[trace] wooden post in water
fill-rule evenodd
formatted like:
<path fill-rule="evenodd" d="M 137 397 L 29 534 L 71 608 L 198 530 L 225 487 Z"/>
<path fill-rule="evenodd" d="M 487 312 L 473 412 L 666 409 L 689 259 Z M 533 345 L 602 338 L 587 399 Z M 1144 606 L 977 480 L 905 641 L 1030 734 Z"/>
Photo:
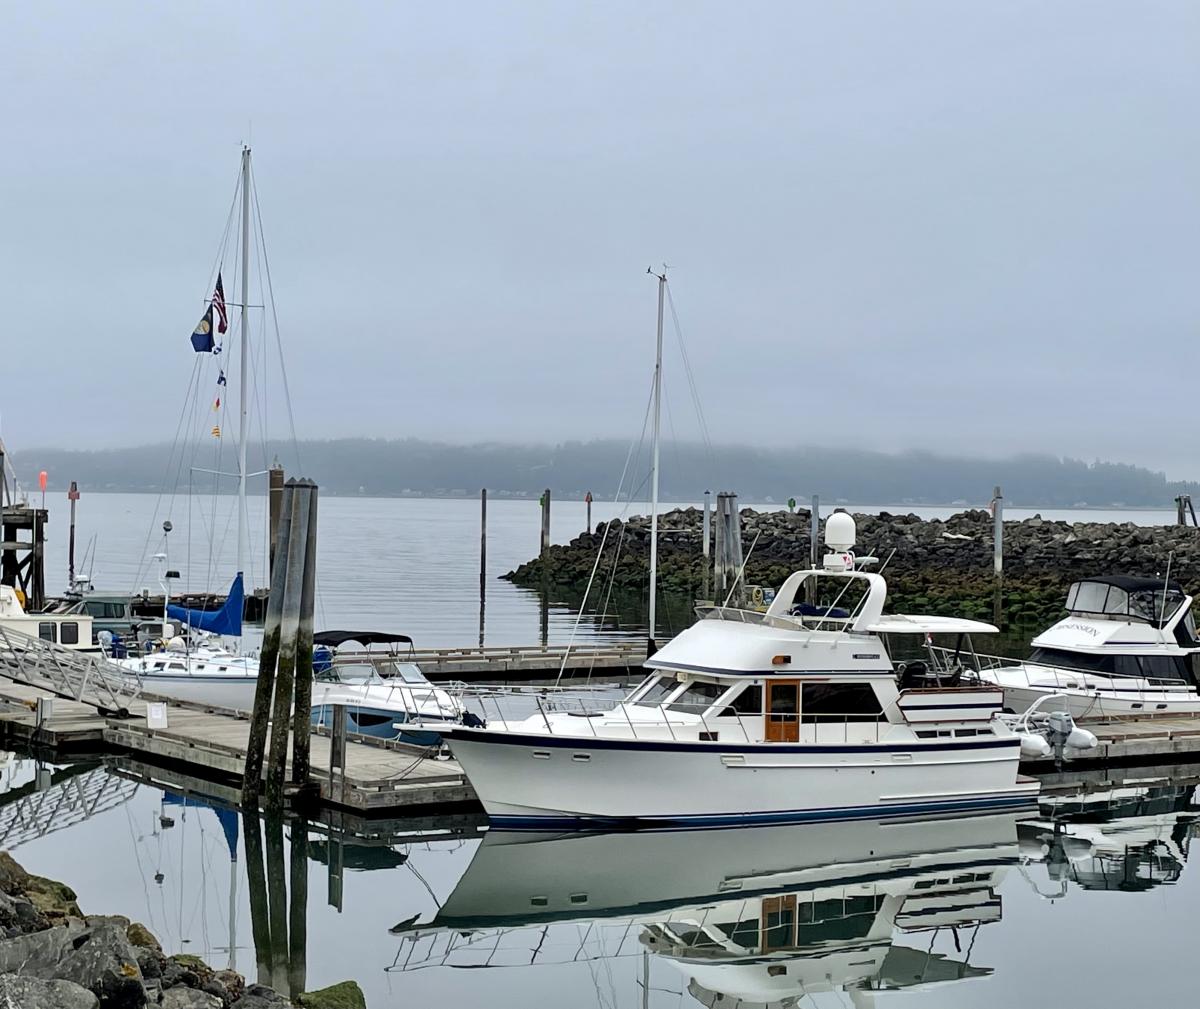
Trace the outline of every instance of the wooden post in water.
<path fill-rule="evenodd" d="M 306 990 L 306 964 L 308 877 L 308 822 L 303 818 L 291 824 L 289 926 L 288 994 L 294 999 Z"/>
<path fill-rule="evenodd" d="M 281 621 L 287 574 L 287 564 L 280 564 L 273 567 L 264 627 L 264 633 L 244 770 L 242 796 L 243 805 L 256 807 L 261 791 L 261 782 L 268 728 L 270 720 L 275 673 L 280 644 Z M 283 545 L 284 557 L 291 537 L 294 487 L 289 485 L 283 489 L 278 530 L 279 542 Z"/>
<path fill-rule="evenodd" d="M 242 813 L 242 824 L 246 859 L 252 932 L 255 949 L 258 984 L 271 985 L 271 936 L 266 878 L 263 861 L 263 846 L 258 812 L 244 807 Z"/>
<path fill-rule="evenodd" d="M 268 814 L 265 824 L 266 848 L 266 868 L 270 933 L 271 980 L 268 985 L 281 993 L 287 991 L 289 954 L 287 896 L 282 818 Z"/>
<path fill-rule="evenodd" d="M 711 565 L 710 543 L 711 539 L 711 519 L 710 515 L 711 491 L 705 490 L 703 498 L 702 538 L 702 599 L 709 600 Z"/>
<path fill-rule="evenodd" d="M 292 783 L 302 790 L 309 791 L 311 783 L 310 746 L 312 727 L 312 669 L 313 651 L 318 503 L 318 486 L 310 481 L 300 480 L 301 487 L 306 488 L 309 499 L 298 632 L 296 644 L 292 744 Z"/>
<path fill-rule="evenodd" d="M 80 496 L 76 481 L 72 480 L 68 493 L 68 499 L 70 503 L 70 519 L 68 557 L 69 574 L 68 589 L 73 591 L 75 587 L 75 552 L 76 530 L 76 503 Z"/>
<path fill-rule="evenodd" d="M 592 531 L 592 504 L 593 498 L 591 492 L 587 491 L 585 494 L 586 512 L 586 532 L 590 535 Z"/>
<path fill-rule="evenodd" d="M 551 495 L 550 489 L 546 487 L 540 499 L 541 509 L 541 539 L 540 556 L 544 557 L 550 547 L 550 517 Z"/>
<path fill-rule="evenodd" d="M 744 604 L 746 596 L 744 579 L 740 577 L 742 572 L 743 558 L 740 517 L 736 493 L 726 492 L 729 529 L 725 540 L 727 553 L 726 569 L 728 582 L 726 593 L 732 588 L 731 602 L 739 607 Z"/>
<path fill-rule="evenodd" d="M 999 626 L 1002 616 L 1003 545 L 1003 499 L 1000 486 L 996 484 L 992 501 L 994 550 L 993 559 L 994 586 L 993 591 L 993 622 Z"/>
<path fill-rule="evenodd" d="M 288 742 L 300 629 L 308 523 L 311 500 L 311 485 L 306 481 L 289 481 L 287 486 L 293 488 L 290 533 L 284 558 L 286 571 L 280 621 L 279 644 L 265 794 L 266 804 L 269 811 L 282 809 L 285 771 L 288 753 Z"/>
<path fill-rule="evenodd" d="M 726 527 L 724 519 L 725 497 L 724 493 L 718 492 L 716 501 L 714 559 L 713 564 L 713 600 L 718 606 L 723 605 L 726 592 L 726 572 L 724 566 Z"/>
<path fill-rule="evenodd" d="M 285 479 L 285 470 L 276 460 L 268 471 L 269 523 L 269 541 L 268 586 L 273 574 L 278 538 L 280 518 L 282 514 Z"/>
<path fill-rule="evenodd" d="M 487 544 L 487 491 L 485 487 L 481 492 L 480 561 L 479 586 L 479 648 L 484 648 L 485 622 L 486 588 Z"/>
<path fill-rule="evenodd" d="M 822 551 L 820 541 L 820 506 L 819 495 L 812 494 L 810 504 L 810 569 L 818 569 L 821 565 Z M 809 579 L 806 588 L 806 600 L 811 604 L 817 604 L 817 579 Z"/>

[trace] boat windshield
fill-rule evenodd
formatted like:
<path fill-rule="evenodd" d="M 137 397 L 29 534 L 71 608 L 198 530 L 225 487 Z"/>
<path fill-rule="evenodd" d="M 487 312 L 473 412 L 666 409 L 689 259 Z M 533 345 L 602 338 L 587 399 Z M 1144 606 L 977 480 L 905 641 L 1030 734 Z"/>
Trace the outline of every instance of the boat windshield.
<path fill-rule="evenodd" d="M 368 662 L 347 662 L 345 663 L 335 663 L 330 669 L 319 675 L 319 679 L 350 683 L 365 683 L 379 680 L 379 676 L 374 666 Z"/>
<path fill-rule="evenodd" d="M 1069 591 L 1066 608 L 1073 613 L 1107 615 L 1130 617 L 1156 624 L 1171 619 L 1185 600 L 1185 595 L 1178 586 L 1132 579 L 1113 579 L 1109 581 L 1087 580 L 1074 583 Z"/>
<path fill-rule="evenodd" d="M 728 686 L 709 682 L 696 681 L 689 684 L 686 689 L 667 705 L 668 710 L 700 714 L 707 709 L 724 693 L 728 690 Z"/>
<path fill-rule="evenodd" d="M 406 684 L 415 685 L 429 685 L 430 682 L 420 669 L 417 664 L 409 662 L 392 662 L 389 672 L 391 678 L 397 678 Z"/>
<path fill-rule="evenodd" d="M 634 703 L 639 706 L 658 707 L 674 692 L 680 687 L 680 683 L 672 677 L 659 677 L 646 689 L 640 695 Z"/>

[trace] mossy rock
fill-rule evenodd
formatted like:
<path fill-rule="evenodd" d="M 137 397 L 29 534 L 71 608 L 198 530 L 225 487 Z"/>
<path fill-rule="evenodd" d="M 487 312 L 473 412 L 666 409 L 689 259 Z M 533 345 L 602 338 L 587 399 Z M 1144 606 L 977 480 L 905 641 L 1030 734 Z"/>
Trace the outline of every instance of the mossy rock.
<path fill-rule="evenodd" d="M 174 954 L 169 959 L 173 962 L 184 968 L 192 971 L 200 975 L 206 976 L 214 973 L 213 969 L 204 960 L 198 956 L 190 954 Z"/>
<path fill-rule="evenodd" d="M 35 908 L 50 917 L 75 917 L 82 918 L 83 914 L 77 903 L 77 895 L 73 889 L 63 883 L 43 877 L 28 874 L 25 883 L 25 894 Z"/>
<path fill-rule="evenodd" d="M 127 938 L 131 945 L 138 948 L 150 949 L 160 952 L 162 951 L 161 945 L 154 935 L 141 922 L 133 922 L 127 928 L 126 932 Z"/>
<path fill-rule="evenodd" d="M 297 1004 L 308 1009 L 366 1009 L 365 996 L 357 983 L 353 981 L 344 981 L 316 991 L 303 993 L 296 999 Z"/>

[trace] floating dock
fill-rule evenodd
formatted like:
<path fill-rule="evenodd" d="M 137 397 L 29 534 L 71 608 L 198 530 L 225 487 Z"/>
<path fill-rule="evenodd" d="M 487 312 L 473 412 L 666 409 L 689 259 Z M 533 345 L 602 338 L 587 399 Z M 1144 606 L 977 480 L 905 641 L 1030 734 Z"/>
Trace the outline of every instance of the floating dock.
<path fill-rule="evenodd" d="M 56 697 L 43 689 L 0 679 L 0 742 L 59 754 L 79 756 L 113 753 L 132 755 L 148 763 L 187 769 L 193 776 L 240 785 L 250 727 L 248 714 L 172 701 L 166 703 L 167 727 L 150 728 L 147 717 L 148 696 L 131 703 L 127 718 L 101 714 L 92 705 Z M 322 802 L 371 817 L 419 806 L 441 806 L 476 802 L 475 794 L 456 761 L 431 757 L 427 751 L 403 744 L 360 737 L 347 739 L 344 772 L 330 770 L 330 737 L 314 732 L 311 741 L 312 776 Z M 52 698 L 49 716 L 38 719 L 39 699 Z"/>

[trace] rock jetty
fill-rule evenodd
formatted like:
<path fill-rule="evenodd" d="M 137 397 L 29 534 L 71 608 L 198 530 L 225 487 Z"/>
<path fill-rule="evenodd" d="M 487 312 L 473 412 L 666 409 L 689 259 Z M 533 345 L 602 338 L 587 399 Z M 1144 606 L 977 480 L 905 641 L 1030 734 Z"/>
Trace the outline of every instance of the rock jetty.
<path fill-rule="evenodd" d="M 142 925 L 120 916 L 84 915 L 67 885 L 28 873 L 8 854 L 0 851 L 0 1006 L 48 1009 L 285 1009 L 294 1003 L 269 987 L 248 983 L 238 972 L 213 969 L 198 957 L 186 955 L 165 956 L 154 936 Z M 330 988 L 298 996 L 294 1004 L 310 1009 L 366 1009 L 362 992 L 354 982 L 344 982 Z"/>
<path fill-rule="evenodd" d="M 1106 574 L 1162 576 L 1171 557 L 1171 575 L 1192 595 L 1200 593 L 1200 530 L 1183 526 L 1140 526 L 1136 524 L 1051 521 L 1037 517 L 1004 523 L 1004 576 L 1001 596 L 1003 623 L 1022 627 L 1046 624 L 1061 617 L 1068 585 L 1079 577 Z M 924 520 L 913 514 L 854 515 L 858 532 L 857 554 L 888 559 L 889 610 L 991 619 L 993 612 L 993 535 L 991 514 L 983 510 L 968 510 L 944 519 Z M 777 588 L 791 571 L 809 566 L 810 518 L 808 511 L 763 511 L 741 509 L 743 550 L 748 553 L 745 583 Z M 659 572 L 661 589 L 697 597 L 702 587 L 702 511 L 690 507 L 665 513 L 659 521 Z M 606 530 L 602 523 L 594 533 L 581 535 L 504 575 L 517 584 L 536 589 L 548 585 L 582 594 Z M 639 515 L 623 523 L 612 520 L 597 577 L 622 589 L 644 592 L 648 576 L 649 519 Z"/>

